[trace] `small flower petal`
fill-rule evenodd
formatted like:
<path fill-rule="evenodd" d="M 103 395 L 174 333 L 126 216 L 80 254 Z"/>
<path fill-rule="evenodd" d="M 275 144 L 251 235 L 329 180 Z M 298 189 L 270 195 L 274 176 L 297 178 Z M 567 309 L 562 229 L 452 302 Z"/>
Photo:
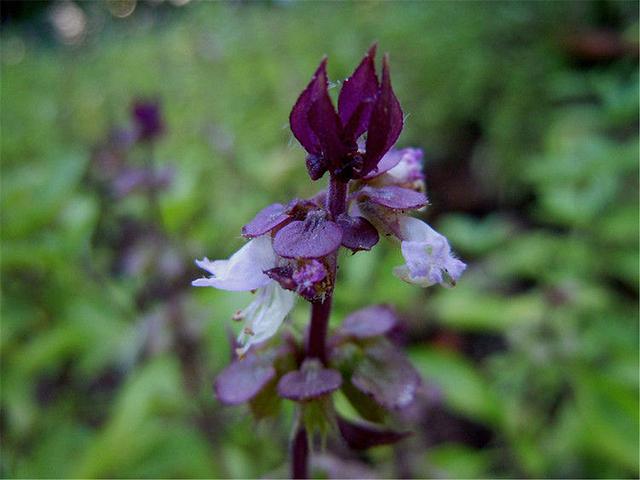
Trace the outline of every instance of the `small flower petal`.
<path fill-rule="evenodd" d="M 256 214 L 256 216 L 246 225 L 242 229 L 242 235 L 248 238 L 260 236 L 281 225 L 289 219 L 289 215 L 285 213 L 286 208 L 283 204 L 276 203 L 266 207 Z"/>
<path fill-rule="evenodd" d="M 245 319 L 245 325 L 238 338 L 239 343 L 244 346 L 236 351 L 241 356 L 245 354 L 252 345 L 263 342 L 273 336 L 293 307 L 296 297 L 294 293 L 283 289 L 275 282 L 269 279 L 270 283 L 266 286 L 258 290 L 256 297 L 250 305 L 239 313 L 239 317 Z"/>
<path fill-rule="evenodd" d="M 344 320 L 339 331 L 342 334 L 361 339 L 384 335 L 396 326 L 398 322 L 397 316 L 393 308 L 388 305 L 374 305 L 356 311 L 347 316 Z"/>
<path fill-rule="evenodd" d="M 326 219 L 322 211 L 309 212 L 306 221 L 294 221 L 283 228 L 275 235 L 273 245 L 277 254 L 285 258 L 320 258 L 334 252 L 340 247 L 343 232 L 337 224 Z"/>
<path fill-rule="evenodd" d="M 343 231 L 342 241 L 342 245 L 352 250 L 354 253 L 361 250 L 370 250 L 378 242 L 379 238 L 378 232 L 370 222 L 361 216 L 351 216 L 344 214 L 338 217 L 337 223 Z"/>
<path fill-rule="evenodd" d="M 361 200 L 367 198 L 372 202 L 385 207 L 396 210 L 402 210 L 417 209 L 427 205 L 428 201 L 426 197 L 423 193 L 393 185 L 389 185 L 381 188 L 377 188 L 366 186 L 361 189 L 358 196 Z"/>
<path fill-rule="evenodd" d="M 403 155 L 402 150 L 391 149 L 382 157 L 375 168 L 371 170 L 368 174 L 363 177 L 364 180 L 370 180 L 379 176 L 391 169 L 395 167 L 402 159 Z"/>
<path fill-rule="evenodd" d="M 210 259 L 196 260 L 197 266 L 213 274 L 208 278 L 201 278 L 193 281 L 192 286 L 209 286 L 223 290 L 240 291 L 255 290 L 268 284 L 272 280 L 262 272 L 276 267 L 276 257 L 272 245 L 271 238 L 263 235 L 248 242 L 227 260 L 210 261 Z"/>
<path fill-rule="evenodd" d="M 434 230 L 430 226 L 416 218 L 406 216 L 399 219 L 401 240 L 402 238 L 401 248 L 406 264 L 393 270 L 394 274 L 404 281 L 426 287 L 439 283 L 446 287 L 454 286 L 467 266 L 452 254 L 449 243 L 445 237 Z"/>
<path fill-rule="evenodd" d="M 370 180 L 376 179 L 372 183 L 379 186 L 386 185 L 393 185 L 418 187 L 424 188 L 424 175 L 422 170 L 423 156 L 422 150 L 417 148 L 407 148 L 398 150 L 393 149 L 386 153 L 379 163 L 377 167 L 363 179 Z"/>
<path fill-rule="evenodd" d="M 390 177 L 387 181 L 390 183 L 399 184 L 405 184 L 415 182 L 424 181 L 425 178 L 422 169 L 423 157 L 423 153 L 421 149 L 413 148 L 406 148 L 398 151 L 401 156 L 400 162 L 395 166 L 386 172 L 387 176 Z"/>
<path fill-rule="evenodd" d="M 221 402 L 228 405 L 235 405 L 243 403 L 250 400 L 258 394 L 276 375 L 276 369 L 272 366 L 273 356 L 250 354 L 245 358 L 235 360 L 218 375 L 215 382 L 214 387 L 216 395 Z"/>
<path fill-rule="evenodd" d="M 315 359 L 305 360 L 300 370 L 289 372 L 281 378 L 278 384 L 278 392 L 281 397 L 297 401 L 303 401 L 310 400 L 329 393 L 338 389 L 342 383 L 342 378 L 339 372 L 335 370 L 324 368 L 318 360 Z"/>

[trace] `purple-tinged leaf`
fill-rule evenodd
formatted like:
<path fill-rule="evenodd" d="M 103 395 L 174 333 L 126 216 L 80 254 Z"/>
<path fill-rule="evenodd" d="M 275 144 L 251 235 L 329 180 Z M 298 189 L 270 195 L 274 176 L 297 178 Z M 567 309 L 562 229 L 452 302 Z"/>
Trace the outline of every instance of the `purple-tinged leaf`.
<path fill-rule="evenodd" d="M 371 116 L 368 129 L 366 145 L 366 152 L 362 171 L 360 175 L 365 176 L 375 168 L 379 161 L 383 156 L 396 142 L 403 128 L 403 113 L 399 103 L 393 91 L 391 84 L 388 62 L 388 57 L 386 54 L 383 59 L 382 81 L 379 95 L 375 103 Z"/>
<path fill-rule="evenodd" d="M 237 405 L 248 401 L 255 397 L 269 382 L 276 375 L 276 371 L 272 364 L 272 356 L 262 356 L 250 353 L 245 358 L 236 360 L 232 363 L 221 372 L 216 379 L 214 386 L 215 394 L 221 402 L 230 405 Z"/>
<path fill-rule="evenodd" d="M 319 141 L 309 123 L 308 115 L 312 105 L 323 93 L 327 94 L 328 83 L 326 71 L 327 58 L 325 57 L 321 62 L 306 88 L 300 95 L 293 108 L 290 114 L 290 126 L 293 133 L 305 150 L 312 155 L 321 156 L 321 149 Z"/>
<path fill-rule="evenodd" d="M 285 258 L 320 258 L 336 251 L 340 246 L 342 238 L 342 231 L 337 224 L 326 219 L 325 213 L 319 209 L 309 213 L 305 221 L 294 221 L 278 231 L 274 238 L 273 247 L 278 255 Z"/>
<path fill-rule="evenodd" d="M 367 198 L 372 202 L 381 206 L 396 210 L 402 210 L 417 209 L 427 205 L 428 201 L 426 197 L 423 193 L 397 186 L 391 185 L 386 187 L 377 188 L 366 186 L 362 188 L 358 194 L 360 199 Z"/>
<path fill-rule="evenodd" d="M 337 416 L 337 421 L 340 432 L 350 448 L 357 450 L 362 450 L 377 446 L 393 444 L 412 434 L 409 431 L 401 432 L 385 429 L 375 424 L 367 422 L 351 422 L 340 416 Z"/>
<path fill-rule="evenodd" d="M 397 316 L 393 308 L 387 305 L 374 305 L 356 311 L 347 316 L 344 320 L 340 328 L 340 333 L 357 338 L 362 339 L 384 335 L 394 328 L 398 322 Z"/>
<path fill-rule="evenodd" d="M 420 382 L 419 375 L 411 364 L 397 348 L 387 341 L 381 340 L 365 349 L 365 356 L 355 369 L 351 381 L 357 389 L 373 398 L 378 404 L 388 409 L 399 409 L 407 406 L 413 401 Z"/>
<path fill-rule="evenodd" d="M 342 241 L 342 245 L 352 250 L 354 253 L 361 250 L 369 250 L 378 242 L 379 238 L 378 232 L 375 228 L 369 221 L 362 217 L 358 216 L 353 217 L 346 214 L 338 216 L 337 223 L 343 231 Z"/>
<path fill-rule="evenodd" d="M 338 103 L 339 115 L 342 123 L 345 127 L 346 136 L 352 140 L 356 140 L 367 128 L 379 89 L 379 85 L 375 70 L 375 57 L 377 44 L 373 44 L 352 75 L 344 83 L 339 96 Z"/>
<path fill-rule="evenodd" d="M 363 177 L 364 180 L 369 180 L 379 176 L 395 167 L 402 159 L 404 154 L 405 154 L 405 150 L 401 149 L 401 150 L 394 149 L 388 151 L 381 159 L 378 163 L 376 167 Z"/>
<path fill-rule="evenodd" d="M 277 203 L 266 207 L 256 214 L 256 216 L 247 224 L 242 229 L 242 235 L 248 238 L 260 236 L 283 224 L 285 222 L 291 218 L 285 212 L 285 206 L 281 204 Z"/>
<path fill-rule="evenodd" d="M 300 370 L 293 371 L 288 373 L 281 378 L 278 384 L 278 392 L 281 397 L 297 401 L 302 401 L 311 400 L 332 392 L 338 389 L 342 382 L 342 378 L 339 372 L 335 370 L 324 368 L 318 360 L 312 359 L 304 362 Z"/>
<path fill-rule="evenodd" d="M 342 134 L 342 128 L 339 117 L 335 110 L 328 92 L 325 90 L 311 106 L 308 113 L 309 124 L 318 140 L 323 159 L 328 169 L 332 171 L 342 166 L 344 160 L 348 151 L 348 148 L 343 141 Z"/>

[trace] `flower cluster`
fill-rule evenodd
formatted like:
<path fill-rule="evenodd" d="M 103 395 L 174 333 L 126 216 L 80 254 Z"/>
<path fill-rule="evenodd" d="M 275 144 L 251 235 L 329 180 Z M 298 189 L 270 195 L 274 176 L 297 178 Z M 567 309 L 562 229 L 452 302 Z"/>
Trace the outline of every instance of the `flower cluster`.
<path fill-rule="evenodd" d="M 380 81 L 375 70 L 376 47 L 372 46 L 349 78 L 345 81 L 339 94 L 336 111 L 329 95 L 326 57 L 322 61 L 292 109 L 290 116 L 291 130 L 307 153 L 306 166 L 311 180 L 317 180 L 329 173 L 328 188 L 308 199 L 297 199 L 264 207 L 242 230 L 242 235 L 250 240 L 227 260 L 198 260 L 196 264 L 211 275 L 195 280 L 192 285 L 239 291 L 256 291 L 255 298 L 248 307 L 237 312 L 235 319 L 245 321 L 237 351 L 244 360 L 237 360 L 220 375 L 215 385 L 219 400 L 232 404 L 253 401 L 271 388 L 280 397 L 302 402 L 318 401 L 342 386 L 349 397 L 355 390 L 387 409 L 401 408 L 412 401 L 419 382 L 417 374 L 406 359 L 385 337 L 398 323 L 395 314 L 389 306 L 368 307 L 349 316 L 327 341 L 326 330 L 337 269 L 337 253 L 341 246 L 354 252 L 372 249 L 377 244 L 381 233 L 399 240 L 405 264 L 396 268 L 393 273 L 404 281 L 424 287 L 433 285 L 454 286 L 466 265 L 453 255 L 447 240 L 425 223 L 409 214 L 427 206 L 421 150 L 413 148 L 393 149 L 403 127 L 403 112 L 392 88 L 387 55 L 383 60 Z M 275 348 L 258 346 L 274 335 L 291 310 L 298 295 L 312 304 L 312 318 L 304 349 L 290 334 Z M 352 446 L 358 444 L 353 438 L 369 437 L 369 441 L 378 444 L 401 438 L 401 434 L 354 424 L 339 418 L 333 422 Z M 356 408 L 363 406 L 361 398 L 354 401 Z"/>
<path fill-rule="evenodd" d="M 147 164 L 143 165 L 135 165 L 129 155 L 135 147 L 147 147 L 159 139 L 163 134 L 165 130 L 159 102 L 155 100 L 143 99 L 136 99 L 131 106 L 131 113 L 132 125 L 127 128 L 117 128 L 112 130 L 107 141 L 97 147 L 93 154 L 92 163 L 92 179 L 113 199 L 119 200 L 134 194 L 145 193 L 151 190 L 162 190 L 167 188 L 173 180 L 174 172 L 169 166 L 160 169 L 152 168 Z"/>

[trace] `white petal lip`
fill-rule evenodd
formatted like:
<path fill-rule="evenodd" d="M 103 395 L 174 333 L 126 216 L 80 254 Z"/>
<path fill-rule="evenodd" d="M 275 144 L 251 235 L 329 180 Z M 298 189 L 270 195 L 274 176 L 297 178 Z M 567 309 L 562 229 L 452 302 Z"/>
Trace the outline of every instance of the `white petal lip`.
<path fill-rule="evenodd" d="M 245 354 L 252 345 L 265 341 L 274 335 L 282 323 L 293 307 L 296 296 L 295 292 L 287 291 L 280 287 L 277 283 L 272 281 L 272 282 L 257 292 L 255 298 L 251 304 L 240 313 L 245 319 L 245 327 L 238 337 L 238 341 L 244 346 L 236 351 L 241 356 Z"/>
<path fill-rule="evenodd" d="M 265 286 L 272 281 L 263 271 L 276 267 L 276 255 L 273 250 L 271 238 L 267 235 L 250 240 L 227 260 L 210 261 L 207 257 L 202 260 L 195 260 L 198 266 L 212 274 L 212 277 L 196 279 L 192 282 L 192 286 L 209 286 L 223 290 L 238 291 L 254 290 Z"/>
<path fill-rule="evenodd" d="M 404 216 L 399 219 L 399 223 L 402 253 L 407 264 L 394 268 L 394 274 L 404 281 L 426 287 L 439 283 L 446 287 L 454 286 L 457 281 L 467 266 L 452 254 L 449 244 L 446 238 L 434 230 L 424 222 L 412 217 Z"/>

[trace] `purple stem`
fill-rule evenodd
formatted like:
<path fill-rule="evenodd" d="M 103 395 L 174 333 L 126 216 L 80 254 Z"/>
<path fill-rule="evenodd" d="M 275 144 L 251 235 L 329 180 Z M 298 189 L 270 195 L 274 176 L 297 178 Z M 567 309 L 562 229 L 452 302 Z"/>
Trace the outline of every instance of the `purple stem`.
<path fill-rule="evenodd" d="M 334 219 L 338 217 L 341 214 L 346 212 L 347 201 L 346 203 L 348 188 L 348 183 L 343 182 L 336 178 L 331 176 L 329 184 L 329 188 L 327 198 L 327 208 Z"/>
<path fill-rule="evenodd" d="M 306 357 L 319 359 L 322 363 L 326 364 L 327 359 L 326 352 L 326 340 L 332 301 L 332 295 L 328 294 L 323 302 L 313 302 L 311 305 L 311 322 L 309 334 L 307 341 L 307 346 Z"/>
<path fill-rule="evenodd" d="M 301 426 L 297 431 L 291 445 L 292 465 L 292 479 L 304 479 L 308 478 L 308 450 L 309 450 L 306 430 Z"/>
<path fill-rule="evenodd" d="M 329 290 L 322 302 L 312 302 L 311 315 L 311 324 L 308 338 L 306 356 L 310 358 L 319 358 L 325 365 L 327 361 L 326 346 L 326 341 L 329 319 L 331 311 L 332 299 L 332 290 Z M 331 176 L 329 184 L 326 207 L 331 215 L 334 219 L 346 211 L 347 205 L 347 201 L 348 183 L 343 182 L 332 176 Z M 337 267 L 337 253 L 329 260 L 332 265 L 333 270 L 332 274 L 335 283 Z"/>
<path fill-rule="evenodd" d="M 327 359 L 326 342 L 332 303 L 332 290 L 329 290 L 322 302 L 311 302 L 311 318 L 305 356 L 307 358 L 316 358 L 326 365 Z M 297 432 L 292 445 L 292 478 L 308 478 L 308 446 L 305 428 L 300 428 Z M 343 182 L 333 177 L 330 178 L 326 207 L 333 219 L 346 212 L 347 204 L 348 183 Z M 329 260 L 333 270 L 332 274 L 335 283 L 337 268 L 337 251 Z"/>

